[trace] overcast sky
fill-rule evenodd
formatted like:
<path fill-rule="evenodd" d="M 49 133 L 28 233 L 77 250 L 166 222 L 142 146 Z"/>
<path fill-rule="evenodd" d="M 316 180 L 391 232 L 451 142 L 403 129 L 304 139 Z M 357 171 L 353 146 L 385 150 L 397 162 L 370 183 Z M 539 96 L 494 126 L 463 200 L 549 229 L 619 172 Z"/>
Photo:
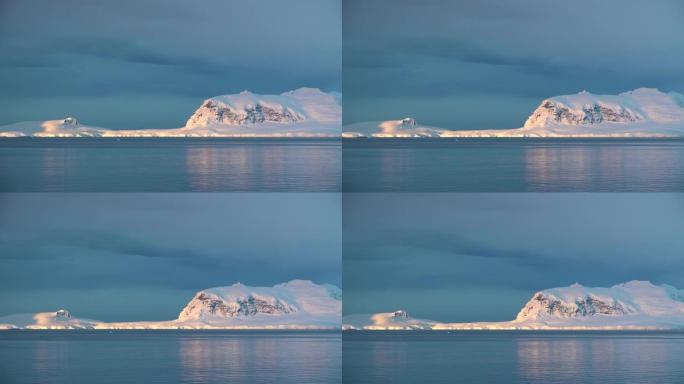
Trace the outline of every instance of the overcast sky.
<path fill-rule="evenodd" d="M 108 321 L 174 319 L 197 290 L 241 282 L 248 285 L 272 285 L 294 279 L 309 279 L 319 283 L 341 284 L 341 194 L 254 193 L 206 194 L 73 194 L 49 193 L 44 194 L 1 194 L 0 202 L 0 315 L 57 310 L 60 306 L 71 310 L 75 316 Z"/>
<path fill-rule="evenodd" d="M 581 193 L 559 194 L 410 194 L 377 193 L 373 194 L 344 194 L 343 281 L 345 291 L 344 314 L 391 311 L 404 308 L 416 317 L 445 321 L 492 321 L 511 320 L 537 290 L 579 283 L 589 286 L 610 286 L 634 279 L 649 280 L 657 284 L 667 283 L 684 290 L 684 196 L 680 194 L 593 194 Z"/>
<path fill-rule="evenodd" d="M 72 114 L 87 124 L 114 128 L 181 127 L 202 100 L 212 96 L 250 90 L 257 93 L 278 93 L 304 86 L 341 91 L 341 2 L 337 0 L 300 0 L 296 1 L 262 0 L 239 1 L 205 0 L 200 2 L 176 0 L 3 0 L 0 5 L 0 125 L 18 121 L 56 119 Z"/>
<path fill-rule="evenodd" d="M 361 121 L 396 119 L 413 115 L 421 123 L 449 128 L 518 128 L 543 98 L 587 90 L 594 93 L 617 93 L 640 87 L 656 87 L 662 90 L 684 92 L 684 3 L 680 0 L 630 1 L 618 0 L 580 0 L 572 1 L 550 0 L 422 0 L 345 0 L 343 6 L 344 120 L 345 124 Z"/>

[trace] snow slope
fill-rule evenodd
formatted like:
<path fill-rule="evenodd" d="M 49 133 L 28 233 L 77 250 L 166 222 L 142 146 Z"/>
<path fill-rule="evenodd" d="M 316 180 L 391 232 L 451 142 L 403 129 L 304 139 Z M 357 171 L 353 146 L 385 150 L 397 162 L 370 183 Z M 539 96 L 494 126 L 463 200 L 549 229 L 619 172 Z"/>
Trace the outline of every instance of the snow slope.
<path fill-rule="evenodd" d="M 295 280 L 272 287 L 249 287 L 239 283 L 228 287 L 214 288 L 198 292 L 180 313 L 177 322 L 185 327 L 217 327 L 234 326 L 239 327 L 247 325 L 268 327 L 305 326 L 324 328 L 335 328 L 341 325 L 341 291 L 336 287 L 329 285 L 317 285 L 310 281 Z"/>
<path fill-rule="evenodd" d="M 416 319 L 409 316 L 407 311 L 403 310 L 399 310 L 392 312 L 371 314 L 371 315 L 366 314 L 345 316 L 343 320 L 343 330 L 365 329 L 366 330 L 429 330 L 438 325 L 439 323 L 435 321 L 422 319 Z"/>
<path fill-rule="evenodd" d="M 635 90 L 613 95 L 595 95 L 585 91 L 572 95 L 557 96 L 544 100 L 532 113 L 521 128 L 509 129 L 463 130 L 457 131 L 419 125 L 414 122 L 413 126 L 400 123 L 409 119 L 394 121 L 359 123 L 343 127 L 343 137 L 351 138 L 356 137 L 680 137 L 684 136 L 684 96 L 675 92 L 665 93 L 653 88 L 640 88 Z"/>
<path fill-rule="evenodd" d="M 0 127 L 0 137 L 21 137 L 25 136 L 46 137 L 96 137 L 101 136 L 106 130 L 99 127 L 81 125 L 77 119 L 73 117 L 68 117 L 62 120 L 33 121 L 18 123 Z"/>
<path fill-rule="evenodd" d="M 245 91 L 238 94 L 218 96 L 205 100 L 193 114 L 182 128 L 160 129 L 114 130 L 82 125 L 72 116 L 62 120 L 52 120 L 41 122 L 23 122 L 0 127 L 0 137 L 18 137 L 25 136 L 48 137 L 338 137 L 341 131 L 341 94 L 335 92 L 327 93 L 315 88 L 302 88 L 277 95 L 260 95 Z"/>
<path fill-rule="evenodd" d="M 433 330 L 517 330 L 522 329 L 543 330 L 661 330 L 684 329 L 684 291 L 668 285 L 657 286 L 645 281 L 632 281 L 607 288 L 596 288 L 584 287 L 578 284 L 567 287 L 549 289 L 535 293 L 512 321 L 498 322 L 444 323 L 428 320 L 414 319 L 409 316 L 396 316 L 398 312 L 350 316 L 343 319 L 343 329 L 396 330 L 428 329 Z"/>
<path fill-rule="evenodd" d="M 448 135 L 450 131 L 444 129 L 416 124 L 416 120 L 410 117 L 399 120 L 393 120 L 378 122 L 365 122 L 348 125 L 343 127 L 343 132 L 342 136 L 346 138 L 371 137 L 386 138 L 419 138 L 444 137 Z"/>
<path fill-rule="evenodd" d="M 47 312 L 31 314 L 16 314 L 3 317 L 0 317 L 0 330 L 5 329 L 14 329 L 18 328 L 25 329 L 92 329 L 94 324 L 98 322 L 94 320 L 73 318 L 68 310 L 60 309 L 55 312 Z"/>
<path fill-rule="evenodd" d="M 270 287 L 251 287 L 238 283 L 231 286 L 213 288 L 197 292 L 193 298 L 183 309 L 176 320 L 153 322 L 125 322 L 111 323 L 94 320 L 74 318 L 67 310 L 34 314 L 20 314 L 0 317 L 0 329 L 339 329 L 341 322 L 342 294 L 338 287 L 326 284 L 319 285 L 307 280 L 295 280 Z"/>

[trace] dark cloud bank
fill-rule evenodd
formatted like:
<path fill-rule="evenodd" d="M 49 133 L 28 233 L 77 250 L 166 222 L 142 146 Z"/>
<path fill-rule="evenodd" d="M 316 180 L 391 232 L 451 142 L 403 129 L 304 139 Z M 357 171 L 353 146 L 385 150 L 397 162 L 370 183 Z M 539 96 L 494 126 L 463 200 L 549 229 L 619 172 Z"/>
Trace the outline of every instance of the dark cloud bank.
<path fill-rule="evenodd" d="M 33 312 L 66 307 L 79 316 L 112 321 L 174 318 L 196 290 L 240 282 L 250 285 L 271 285 L 298 278 L 341 285 L 341 202 L 339 194 L 81 194 L 49 193 L 45 194 L 3 194 L 0 198 L 0 289 L 1 315 L 20 312 Z"/>
<path fill-rule="evenodd" d="M 427 124 L 452 128 L 511 128 L 521 126 L 528 114 L 546 97 L 588 90 L 595 93 L 617 93 L 640 87 L 656 87 L 666 91 L 684 91 L 684 74 L 679 65 L 684 59 L 684 3 L 674 0 L 650 2 L 600 1 L 583 0 L 570 2 L 538 0 L 508 1 L 493 0 L 477 1 L 432 0 L 419 2 L 404 0 L 391 2 L 391 7 L 385 0 L 350 0 L 343 3 L 344 19 L 343 62 L 345 104 L 344 113 L 345 124 L 361 121 L 392 119 L 410 115 Z"/>
<path fill-rule="evenodd" d="M 634 279 L 649 280 L 658 284 L 665 283 L 684 288 L 684 279 L 680 272 L 684 267 L 684 241 L 680 235 L 684 230 L 684 199 L 677 194 L 346 194 L 344 198 L 344 263 L 345 313 L 367 313 L 405 308 L 417 315 L 445 321 L 510 320 L 535 291 L 579 282 L 589 286 L 608 286 Z"/>
<path fill-rule="evenodd" d="M 210 0 L 199 3 L 173 0 L 119 1 L 89 1 L 7 0 L 0 3 L 0 101 L 3 105 L 0 125 L 19 121 L 52 119 L 71 114 L 90 124 L 114 128 L 180 127 L 204 98 L 249 89 L 257 93 L 278 93 L 304 86 L 340 91 L 341 84 L 341 3 L 334 0 L 310 0 L 291 2 L 268 0 L 237 2 Z"/>

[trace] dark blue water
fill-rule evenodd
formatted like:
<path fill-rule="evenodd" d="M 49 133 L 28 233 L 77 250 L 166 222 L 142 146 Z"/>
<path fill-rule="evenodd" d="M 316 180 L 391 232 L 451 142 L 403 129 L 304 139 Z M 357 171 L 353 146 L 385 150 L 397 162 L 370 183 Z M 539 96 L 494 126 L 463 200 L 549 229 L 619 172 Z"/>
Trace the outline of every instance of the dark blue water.
<path fill-rule="evenodd" d="M 418 332 L 374 332 L 345 332 L 343 336 L 343 382 L 348 383 L 474 383 L 502 384 L 523 383 L 555 384 L 586 383 L 617 384 L 634 383 L 684 383 L 684 333 L 569 332 Z"/>
<path fill-rule="evenodd" d="M 341 191 L 341 142 L 337 140 L 271 139 L 206 139 L 138 138 L 125 139 L 105 138 L 18 138 L 14 139 L 0 139 L 0 192 L 49 191 L 144 192 L 233 191 L 267 192 L 278 191 L 316 192 L 321 191 Z"/>
<path fill-rule="evenodd" d="M 684 192 L 684 140 L 625 139 L 371 139 L 343 140 L 343 190 L 356 192 L 371 191 L 454 192 L 635 192 L 639 191 Z"/>
<path fill-rule="evenodd" d="M 21 383 L 89 384 L 156 383 L 316 383 L 341 383 L 341 333 L 289 332 L 276 332 L 172 331 L 33 331 L 2 331 L 0 335 L 0 382 L 4 384 Z"/>

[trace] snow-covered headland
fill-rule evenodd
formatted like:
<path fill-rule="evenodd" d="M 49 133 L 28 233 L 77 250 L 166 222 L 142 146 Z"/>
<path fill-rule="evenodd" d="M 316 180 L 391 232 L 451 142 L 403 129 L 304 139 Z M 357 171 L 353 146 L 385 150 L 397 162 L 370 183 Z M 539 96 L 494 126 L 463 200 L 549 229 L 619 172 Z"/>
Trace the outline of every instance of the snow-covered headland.
<path fill-rule="evenodd" d="M 21 122 L 0 127 L 0 137 L 22 137 L 26 136 L 41 137 L 339 137 L 341 130 L 341 94 L 334 92 L 327 93 L 315 88 L 302 88 L 277 95 L 259 95 L 246 91 L 236 94 L 213 97 L 204 101 L 190 117 L 183 128 L 115 130 L 82 124 L 74 116 L 56 120 Z"/>
<path fill-rule="evenodd" d="M 352 315 L 343 317 L 343 330 L 350 330 L 680 330 L 684 329 L 684 290 L 680 290 L 668 285 L 657 286 L 645 281 L 631 281 L 608 288 L 590 288 L 577 284 L 567 287 L 548 289 L 535 293 L 520 311 L 514 320 L 501 322 L 445 323 L 436 321 L 413 318 L 404 310 L 368 315 Z"/>
<path fill-rule="evenodd" d="M 207 289 L 196 293 L 180 313 L 177 319 L 166 321 L 121 322 L 115 323 L 73 317 L 69 311 L 62 309 L 55 312 L 48 312 L 29 314 L 19 314 L 0 317 L 0 330 L 15 329 L 274 329 L 311 330 L 339 329 L 341 324 L 342 293 L 339 288 L 327 284 L 319 285 L 307 280 L 294 280 L 271 287 L 251 287 L 238 283 L 231 286 Z"/>
<path fill-rule="evenodd" d="M 538 107 L 532 112 L 521 128 L 508 129 L 452 130 L 418 124 L 413 118 L 376 122 L 364 122 L 344 126 L 342 135 L 346 138 L 372 137 L 385 138 L 454 137 L 598 137 L 635 137 L 653 138 L 684 137 L 684 96 L 676 92 L 665 93 L 653 88 L 641 88 L 614 95 L 596 95 L 583 91 L 577 94 L 552 97 L 542 101 Z"/>

